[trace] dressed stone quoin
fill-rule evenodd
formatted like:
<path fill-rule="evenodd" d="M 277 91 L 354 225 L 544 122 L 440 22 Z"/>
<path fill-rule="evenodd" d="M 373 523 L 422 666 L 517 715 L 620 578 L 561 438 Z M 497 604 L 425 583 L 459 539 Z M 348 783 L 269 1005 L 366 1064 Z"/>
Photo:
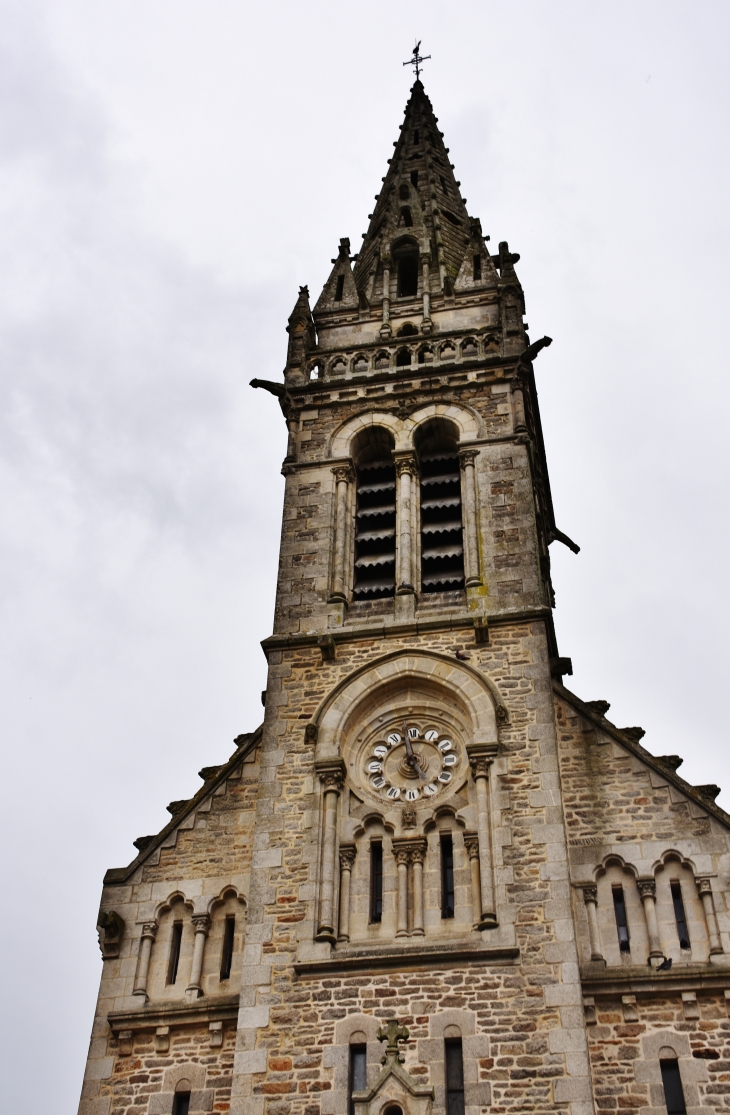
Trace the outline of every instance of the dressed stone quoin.
<path fill-rule="evenodd" d="M 715 804 L 717 786 L 692 787 L 679 776 L 680 757 L 651 755 L 641 744 L 642 730 L 611 724 L 608 701 L 579 699 L 562 682 L 573 670 L 555 641 L 549 547 L 555 542 L 579 550 L 555 522 L 535 384 L 534 363 L 556 365 L 549 338 L 530 340 L 515 254 L 504 240 L 494 248 L 467 206 L 430 102 L 417 78 L 359 252 L 344 237 L 314 309 L 303 286 L 289 319 L 286 368 L 279 382 L 252 381 L 251 410 L 279 404 L 286 424 L 285 495 L 273 633 L 262 644 L 269 665 L 263 725 L 238 737 L 228 763 L 201 769 L 202 786 L 189 800 L 170 803 L 171 821 L 159 834 L 136 839 L 137 858 L 105 876 L 98 925 L 104 967 L 80 1108 L 81 1115 L 468 1115 L 616 1111 L 649 1115 L 727 1109 L 730 1026 L 730 817 Z"/>

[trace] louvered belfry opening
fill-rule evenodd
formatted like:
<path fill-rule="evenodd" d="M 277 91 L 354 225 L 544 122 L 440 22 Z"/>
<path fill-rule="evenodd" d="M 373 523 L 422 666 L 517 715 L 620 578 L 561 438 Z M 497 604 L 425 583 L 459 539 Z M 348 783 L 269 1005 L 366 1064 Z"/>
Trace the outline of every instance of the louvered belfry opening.
<path fill-rule="evenodd" d="M 356 600 L 375 599 L 395 596 L 396 477 L 392 454 L 394 443 L 391 433 L 382 427 L 373 427 L 359 435 L 353 451 L 357 477 L 354 588 L 353 595 Z"/>
<path fill-rule="evenodd" d="M 460 469 L 457 452 L 458 436 L 453 424 L 443 419 L 435 419 L 420 430 L 416 442 L 420 466 L 421 556 L 421 592 L 426 593 L 453 591 L 464 588 L 464 568 Z"/>

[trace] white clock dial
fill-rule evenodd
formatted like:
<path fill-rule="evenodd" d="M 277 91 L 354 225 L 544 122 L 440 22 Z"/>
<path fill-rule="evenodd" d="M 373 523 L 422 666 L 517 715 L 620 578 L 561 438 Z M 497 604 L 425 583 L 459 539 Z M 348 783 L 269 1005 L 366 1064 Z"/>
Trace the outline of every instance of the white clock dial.
<path fill-rule="evenodd" d="M 399 726 L 401 730 L 386 731 L 362 750 L 362 769 L 369 790 L 377 797 L 391 803 L 411 804 L 434 797 L 445 791 L 465 762 L 462 748 L 452 737 L 433 727 L 410 723 Z"/>

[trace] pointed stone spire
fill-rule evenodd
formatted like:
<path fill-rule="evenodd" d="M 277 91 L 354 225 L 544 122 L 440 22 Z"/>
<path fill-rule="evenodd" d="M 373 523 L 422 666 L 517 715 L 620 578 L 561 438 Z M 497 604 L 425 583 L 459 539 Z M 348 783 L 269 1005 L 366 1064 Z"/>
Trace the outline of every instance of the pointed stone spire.
<path fill-rule="evenodd" d="M 357 287 L 369 302 L 383 296 L 382 285 L 383 262 L 390 268 L 391 253 L 411 241 L 430 264 L 432 289 L 452 293 L 472 232 L 469 217 L 437 121 L 421 81 L 417 80 L 412 87 L 399 137 L 373 213 L 356 264 L 354 274 Z"/>
<path fill-rule="evenodd" d="M 314 308 L 314 315 L 318 316 L 327 312 L 358 309 L 358 294 L 350 264 L 350 238 L 344 238 L 340 240 L 338 256 L 332 260 L 334 267 Z"/>
<path fill-rule="evenodd" d="M 287 332 L 289 336 L 286 371 L 287 379 L 290 373 L 300 370 L 304 373 L 307 355 L 316 345 L 316 336 L 314 323 L 309 303 L 309 293 L 307 285 L 299 288 L 299 296 L 292 312 L 288 320 Z"/>

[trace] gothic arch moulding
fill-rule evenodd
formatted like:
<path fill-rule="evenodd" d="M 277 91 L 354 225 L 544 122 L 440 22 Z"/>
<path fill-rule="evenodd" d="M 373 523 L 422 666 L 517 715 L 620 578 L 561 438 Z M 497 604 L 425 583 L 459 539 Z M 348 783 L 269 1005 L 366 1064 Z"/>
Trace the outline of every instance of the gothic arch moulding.
<path fill-rule="evenodd" d="M 445 418 L 454 423 L 459 432 L 459 442 L 481 439 L 484 435 L 483 422 L 473 409 L 461 403 L 432 403 L 415 411 L 404 423 L 405 430 L 409 442 L 408 447 L 412 446 L 416 428 L 434 418 Z"/>
<path fill-rule="evenodd" d="M 328 459 L 340 460 L 352 455 L 352 444 L 356 436 L 362 431 L 369 427 L 378 426 L 387 429 L 394 437 L 396 450 L 409 449 L 410 441 L 404 441 L 405 423 L 394 414 L 383 411 L 376 411 L 368 414 L 357 415 L 345 421 L 333 434 L 328 445 L 326 455 Z"/>
<path fill-rule="evenodd" d="M 498 743 L 497 721 L 504 706 L 496 686 L 477 670 L 469 665 L 435 652 L 398 651 L 377 659 L 348 676 L 323 700 L 313 718 L 318 727 L 316 754 L 318 759 L 339 758 L 344 741 L 360 733 L 367 725 L 392 716 L 401 709 L 406 716 L 410 707 L 435 707 L 443 710 L 460 725 L 463 736 L 473 743 Z"/>
<path fill-rule="evenodd" d="M 233 884 L 228 884 L 222 888 L 218 895 L 209 900 L 207 911 L 211 915 L 217 907 L 221 905 L 229 898 L 233 898 L 237 899 L 243 910 L 244 913 L 246 909 L 246 899 Z"/>

